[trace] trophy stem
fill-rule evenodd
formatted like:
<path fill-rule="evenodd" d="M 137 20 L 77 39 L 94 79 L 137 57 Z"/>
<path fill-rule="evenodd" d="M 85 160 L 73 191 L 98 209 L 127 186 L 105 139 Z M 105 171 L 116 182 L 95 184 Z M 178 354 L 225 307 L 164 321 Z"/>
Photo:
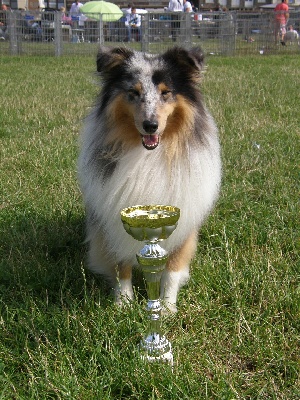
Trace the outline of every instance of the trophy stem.
<path fill-rule="evenodd" d="M 162 275 L 168 255 L 168 253 L 156 243 L 147 243 L 141 251 L 137 255 L 138 261 L 142 269 L 146 285 L 148 300 L 146 310 L 147 308 L 149 323 L 147 331 L 141 342 L 140 347 L 142 351 L 142 357 L 150 361 L 166 362 L 173 366 L 173 356 L 170 342 L 165 337 L 162 333 L 161 324 L 161 311 L 162 309 L 160 299 L 160 284 Z"/>

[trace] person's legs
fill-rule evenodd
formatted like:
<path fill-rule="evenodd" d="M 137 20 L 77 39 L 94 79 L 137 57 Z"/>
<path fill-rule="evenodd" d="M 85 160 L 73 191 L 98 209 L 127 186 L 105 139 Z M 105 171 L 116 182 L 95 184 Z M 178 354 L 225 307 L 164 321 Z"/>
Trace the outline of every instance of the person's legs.
<path fill-rule="evenodd" d="M 284 37 L 285 39 L 286 31 L 286 27 L 283 23 L 280 28 L 281 43 L 283 44 L 284 43 L 285 45 Z"/>
<path fill-rule="evenodd" d="M 280 23 L 277 21 L 275 21 L 275 26 L 274 33 L 275 37 L 275 41 L 277 44 L 280 38 Z"/>
<path fill-rule="evenodd" d="M 131 28 L 129 25 L 127 28 L 127 38 L 130 43 L 131 40 Z"/>

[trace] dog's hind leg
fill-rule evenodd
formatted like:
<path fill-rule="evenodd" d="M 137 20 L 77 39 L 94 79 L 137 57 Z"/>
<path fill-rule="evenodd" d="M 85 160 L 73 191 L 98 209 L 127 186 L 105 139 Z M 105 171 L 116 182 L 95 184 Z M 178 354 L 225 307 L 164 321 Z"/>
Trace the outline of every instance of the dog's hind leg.
<path fill-rule="evenodd" d="M 89 245 L 88 262 L 90 270 L 97 274 L 103 275 L 110 283 L 114 291 L 115 302 L 119 305 L 130 300 L 134 298 L 132 286 L 132 267 L 125 264 L 114 264 L 110 256 L 106 251 L 105 240 L 102 234 L 98 232 L 90 240 Z"/>
<path fill-rule="evenodd" d="M 164 307 L 166 312 L 176 312 L 177 310 L 176 304 L 178 292 L 181 286 L 185 284 L 188 280 L 189 276 L 189 266 L 192 259 L 196 251 L 197 243 L 197 232 L 195 231 L 190 235 L 180 248 L 179 248 L 171 254 L 167 263 L 166 268 L 163 274 L 161 282 L 161 298 L 163 299 Z"/>

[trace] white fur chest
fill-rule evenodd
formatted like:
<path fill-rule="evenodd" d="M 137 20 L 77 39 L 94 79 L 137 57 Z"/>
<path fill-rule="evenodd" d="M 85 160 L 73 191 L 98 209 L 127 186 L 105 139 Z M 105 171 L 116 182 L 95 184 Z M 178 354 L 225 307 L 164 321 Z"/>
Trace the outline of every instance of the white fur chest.
<path fill-rule="evenodd" d="M 116 168 L 109 179 L 105 179 L 101 176 L 94 176 L 88 191 L 89 195 L 86 200 L 100 224 L 107 239 L 110 253 L 115 255 L 116 261 L 125 260 L 131 263 L 135 262 L 135 254 L 143 245 L 134 240 L 125 231 L 120 220 L 120 212 L 123 208 L 136 205 L 157 204 L 178 206 L 182 212 L 177 228 L 167 241 L 163 242 L 163 247 L 170 251 L 181 244 L 193 230 L 198 229 L 210 211 L 217 197 L 220 183 L 221 170 L 219 155 L 219 147 L 217 138 L 211 137 L 209 146 L 195 148 L 191 146 L 188 156 L 184 160 L 178 159 L 169 170 L 163 145 L 152 151 L 145 150 L 142 146 L 131 150 L 119 160 Z"/>

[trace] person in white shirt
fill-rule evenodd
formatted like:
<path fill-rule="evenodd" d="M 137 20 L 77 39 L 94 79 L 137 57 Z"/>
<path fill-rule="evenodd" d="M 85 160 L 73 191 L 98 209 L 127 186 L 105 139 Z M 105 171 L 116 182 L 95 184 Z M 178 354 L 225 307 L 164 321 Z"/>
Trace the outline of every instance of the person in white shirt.
<path fill-rule="evenodd" d="M 80 6 L 81 7 L 84 5 L 78 0 L 74 0 L 76 1 L 72 3 L 69 13 L 70 19 L 71 17 L 72 27 L 75 29 L 79 29 L 77 28 L 84 29 L 84 22 L 82 19 L 82 17 L 84 17 L 80 10 Z"/>
<path fill-rule="evenodd" d="M 172 39 L 175 43 L 177 34 L 180 28 L 180 15 L 172 15 L 171 18 L 172 18 L 171 23 L 171 31 Z M 168 11 L 172 12 L 177 13 L 183 12 L 183 0 L 170 0 L 169 3 L 168 7 Z"/>
<path fill-rule="evenodd" d="M 84 5 L 78 1 L 80 0 L 77 0 L 73 3 L 72 4 L 70 10 L 70 16 L 75 15 L 79 15 L 80 13 L 80 7 L 81 7 Z"/>
<path fill-rule="evenodd" d="M 168 11 L 173 12 L 179 12 L 183 11 L 183 4 L 182 0 L 170 0 L 169 3 L 168 7 Z"/>
<path fill-rule="evenodd" d="M 132 33 L 137 33 L 137 40 L 140 41 L 141 35 L 141 16 L 136 13 L 136 8 L 132 6 L 131 13 L 126 15 L 125 26 L 127 27 L 128 37 L 128 41 L 131 41 L 132 37 Z"/>
<path fill-rule="evenodd" d="M 192 13 L 191 12 L 193 11 L 191 3 L 187 0 L 183 0 L 183 6 L 184 12 Z"/>
<path fill-rule="evenodd" d="M 284 42 L 294 43 L 298 43 L 299 45 L 299 35 L 297 31 L 295 30 L 294 29 L 292 25 L 289 25 L 288 30 L 284 37 Z"/>

